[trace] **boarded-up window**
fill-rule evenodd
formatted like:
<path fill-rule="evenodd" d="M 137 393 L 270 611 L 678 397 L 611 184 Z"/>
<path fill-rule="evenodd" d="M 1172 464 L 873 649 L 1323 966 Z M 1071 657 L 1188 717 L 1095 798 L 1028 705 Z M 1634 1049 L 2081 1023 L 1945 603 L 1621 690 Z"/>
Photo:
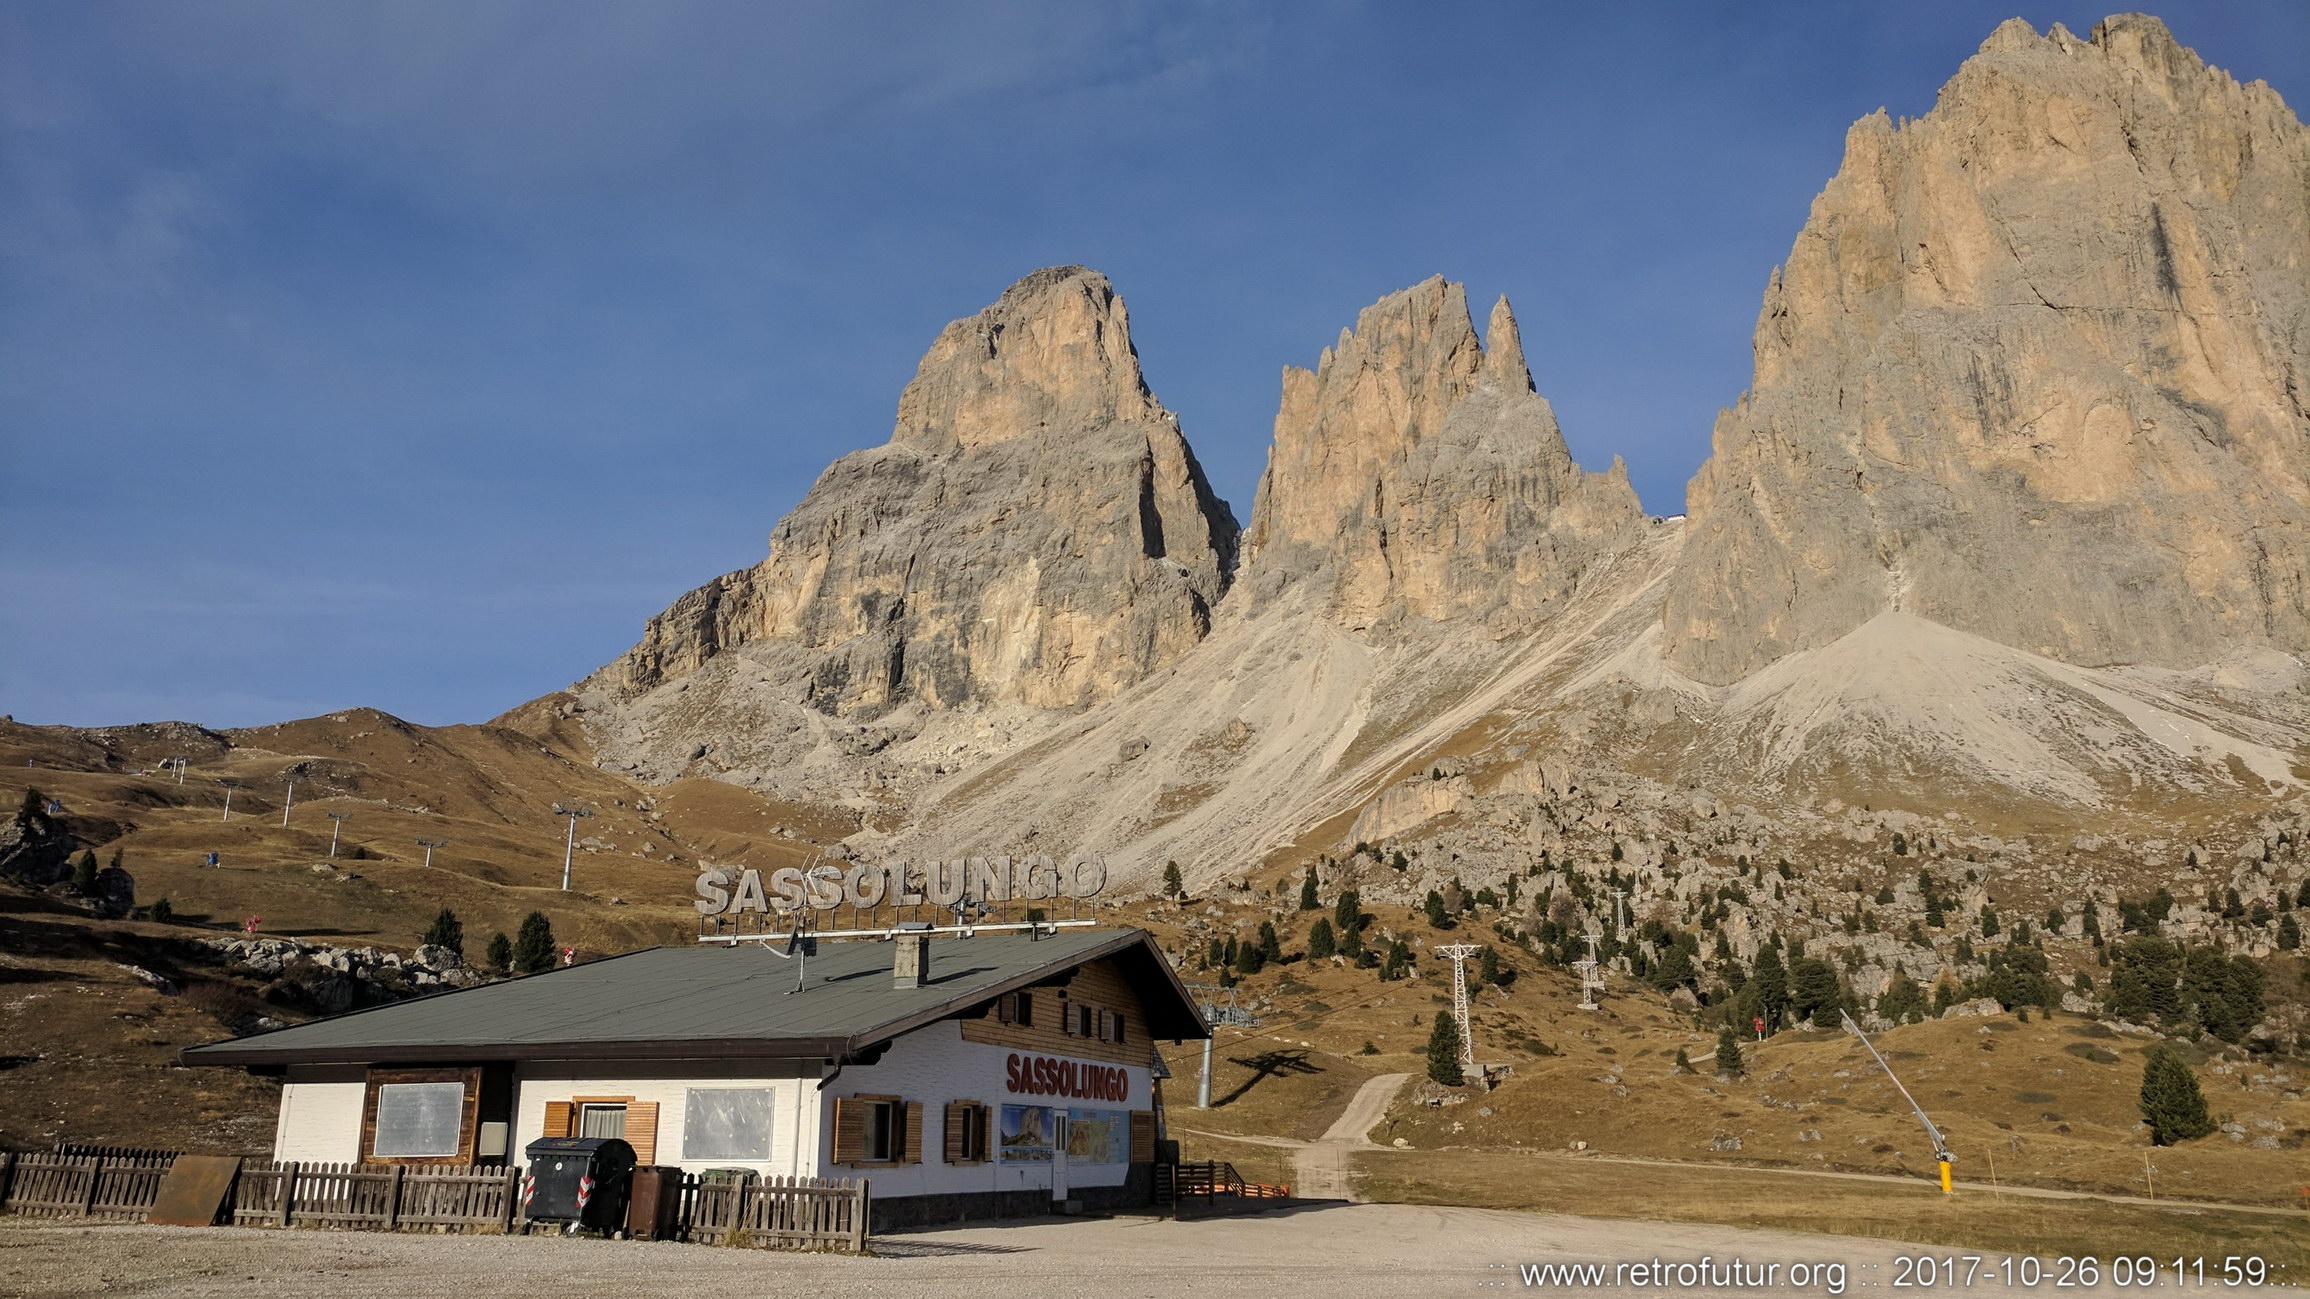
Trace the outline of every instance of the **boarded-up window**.
<path fill-rule="evenodd" d="M 465 1084 L 456 1082 L 384 1084 L 378 1087 L 372 1154 L 379 1157 L 447 1157 L 460 1153 L 465 1103 Z"/>
<path fill-rule="evenodd" d="M 1132 1111 L 1130 1115 L 1129 1160 L 1134 1163 L 1151 1163 L 1155 1157 L 1156 1130 L 1155 1115 L 1153 1111 Z"/>
<path fill-rule="evenodd" d="M 683 1161 L 765 1160 L 770 1157 L 772 1090 L 764 1088 L 691 1088 L 686 1094 L 683 1145 Z"/>

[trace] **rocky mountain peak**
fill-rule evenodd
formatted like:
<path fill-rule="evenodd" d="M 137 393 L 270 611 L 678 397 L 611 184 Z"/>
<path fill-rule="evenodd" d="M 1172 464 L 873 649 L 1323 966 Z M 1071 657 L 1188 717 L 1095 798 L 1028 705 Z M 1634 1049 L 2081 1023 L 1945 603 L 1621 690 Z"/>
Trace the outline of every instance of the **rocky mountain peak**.
<path fill-rule="evenodd" d="M 1690 537 L 1664 606 L 1670 660 L 1704 681 L 1730 683 L 1793 651 L 1828 644 L 1883 612 L 1904 612 L 2067 663 L 2194 667 L 2255 646 L 2310 651 L 2310 262 L 2310 134 L 2272 91 L 2207 67 L 2152 17 L 2124 14 L 2099 24 L 2087 40 L 2007 22 L 1956 72 L 1927 117 L 1898 125 L 1875 114 L 1849 132 L 1845 159 L 1768 288 L 1755 335 L 1755 384 L 1717 423 L 1715 452 L 1689 490 Z"/>
<path fill-rule="evenodd" d="M 970 449 L 1051 428 L 1117 426 L 1172 420 L 1147 390 L 1131 341 L 1126 307 L 1104 275 L 1080 266 L 1043 268 L 1019 280 L 983 311 L 948 325 L 930 347 L 901 396 L 893 441 L 936 454 Z"/>
<path fill-rule="evenodd" d="M 1208 633 L 1212 609 L 1232 575 L 1237 524 L 1211 489 L 1172 416 L 1144 387 L 1121 300 L 1101 274 L 1069 266 L 1030 274 L 984 311 L 942 329 L 903 395 L 892 440 L 838 459 L 774 531 L 766 561 L 692 591 L 650 623 L 640 644 L 578 687 L 603 750 L 627 769 L 653 776 L 678 774 L 712 751 L 714 765 L 769 766 L 853 734 L 825 719 L 857 725 L 898 711 L 935 712 L 971 707 L 1083 708 L 1101 701 L 1174 660 Z"/>
<path fill-rule="evenodd" d="M 1547 607 L 1569 588 L 1592 551 L 1641 518 L 1626 481 L 1585 474 L 1573 463 L 1549 406 L 1533 391 L 1512 310 L 1503 296 L 1490 314 L 1489 350 L 1477 339 L 1462 286 L 1436 277 L 1373 303 L 1310 370 L 1286 367 L 1270 457 L 1246 542 L 1245 579 L 1259 601 L 1305 597 L 1348 626 L 1367 626 L 1393 616 L 1518 619 Z"/>

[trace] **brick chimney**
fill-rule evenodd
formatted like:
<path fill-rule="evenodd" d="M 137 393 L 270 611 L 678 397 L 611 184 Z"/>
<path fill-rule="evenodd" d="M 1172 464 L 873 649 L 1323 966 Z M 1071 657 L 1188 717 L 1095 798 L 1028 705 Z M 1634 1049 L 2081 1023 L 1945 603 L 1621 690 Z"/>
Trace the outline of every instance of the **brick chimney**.
<path fill-rule="evenodd" d="M 894 979 L 893 986 L 898 989 L 920 988 L 928 981 L 929 971 L 931 934 L 917 931 L 915 926 L 904 926 L 895 938 L 896 949 L 893 970 Z M 928 925 L 922 925 L 920 929 L 927 931 Z"/>

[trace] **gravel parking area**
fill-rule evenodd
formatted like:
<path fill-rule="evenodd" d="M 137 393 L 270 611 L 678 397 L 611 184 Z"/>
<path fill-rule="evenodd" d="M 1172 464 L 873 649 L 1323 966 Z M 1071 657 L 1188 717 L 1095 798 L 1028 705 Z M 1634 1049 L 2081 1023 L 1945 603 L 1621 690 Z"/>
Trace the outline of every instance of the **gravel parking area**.
<path fill-rule="evenodd" d="M 1517 1272 L 1520 1264 L 1743 1259 L 1747 1264 L 1843 1263 L 1845 1295 L 1891 1291 L 1889 1259 L 1910 1248 L 1880 1241 L 1712 1227 L 1400 1205 L 1338 1205 L 1189 1223 L 1135 1219 L 1030 1221 L 883 1237 L 869 1259 L 590 1239 L 475 1237 L 257 1229 L 189 1229 L 0 1218 L 0 1296 L 311 1297 L 315 1299 L 482 1299 L 567 1295 L 672 1295 L 690 1299 L 778 1294 L 871 1295 L 878 1299 L 1031 1299 L 1084 1296 L 1106 1299 L 1303 1295 L 1408 1296 L 1580 1291 L 1571 1285 L 1528 1286 Z M 1614 1295 L 1736 1293 L 1731 1288 L 1623 1284 L 1607 1287 Z M 1837 1294 L 1820 1278 L 1811 1284 L 1743 1287 L 1740 1294 Z M 1965 1289 L 1969 1295 L 2004 1292 L 1985 1277 Z"/>

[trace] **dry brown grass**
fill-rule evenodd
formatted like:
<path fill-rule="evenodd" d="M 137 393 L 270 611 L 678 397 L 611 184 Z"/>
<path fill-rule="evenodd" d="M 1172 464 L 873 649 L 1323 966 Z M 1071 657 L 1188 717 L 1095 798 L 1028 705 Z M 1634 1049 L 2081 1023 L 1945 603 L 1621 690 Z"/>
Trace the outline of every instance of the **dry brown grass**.
<path fill-rule="evenodd" d="M 2189 1206 L 2166 1209 L 2090 1200 L 2039 1199 L 1979 1192 L 1945 1196 L 1929 1181 L 1906 1187 L 1725 1168 L 1670 1169 L 1544 1155 L 1457 1150 L 1377 1153 L 1357 1158 L 1366 1196 L 1381 1201 L 1454 1205 L 1865 1236 L 1959 1248 L 2073 1257 L 2151 1254 L 2162 1262 L 2177 1257 L 2257 1255 L 2297 1276 L 2310 1275 L 2310 1219 Z"/>

